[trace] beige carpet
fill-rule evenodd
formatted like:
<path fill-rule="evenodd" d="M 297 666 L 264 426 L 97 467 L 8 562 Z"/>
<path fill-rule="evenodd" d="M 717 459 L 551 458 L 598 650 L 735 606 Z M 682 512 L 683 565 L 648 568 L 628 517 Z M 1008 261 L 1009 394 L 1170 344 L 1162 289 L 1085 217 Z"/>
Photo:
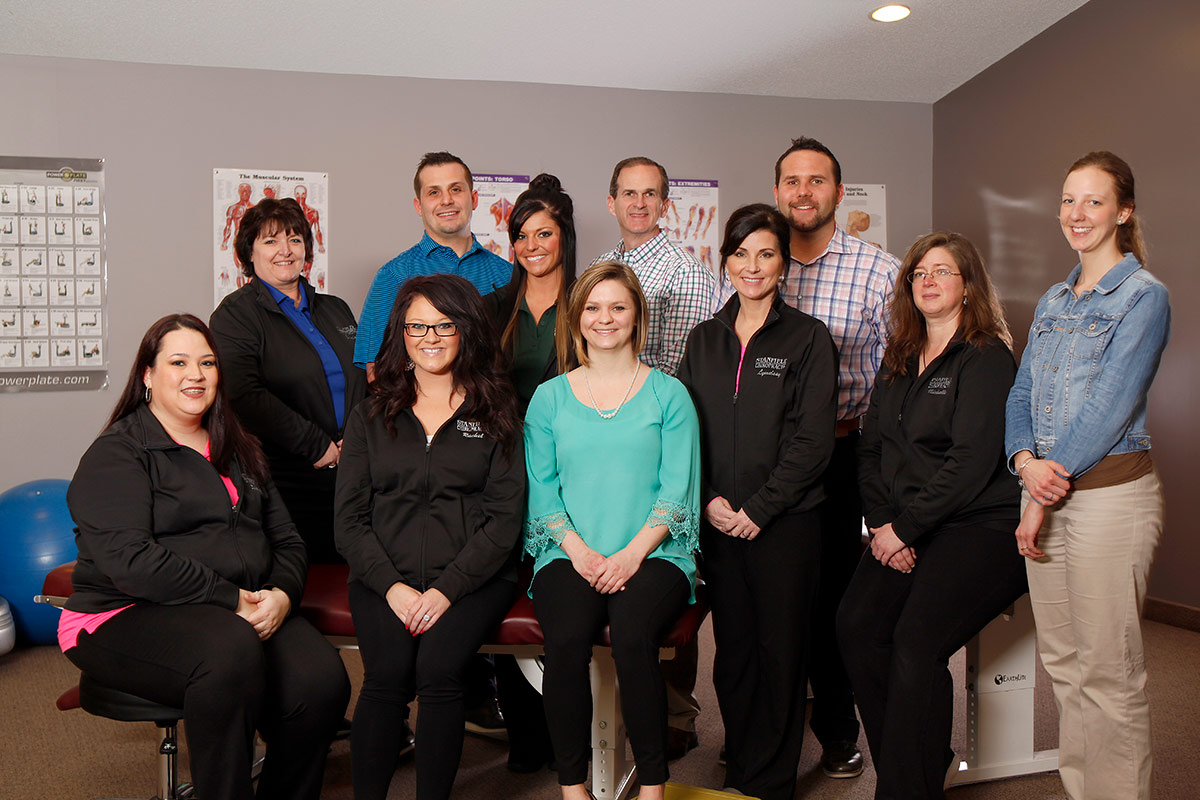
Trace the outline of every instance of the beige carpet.
<path fill-rule="evenodd" d="M 76 681 L 78 671 L 53 647 L 21 647 L 0 659 L 0 798 L 7 800 L 83 800 L 87 798 L 148 798 L 155 792 L 155 730 L 151 724 L 112 722 L 80 711 L 58 712 L 53 700 Z M 1200 661 L 1200 634 L 1146 621 L 1145 630 L 1155 742 L 1156 798 L 1175 800 L 1197 796 L 1200 770 L 1192 751 L 1200 736 L 1200 697 L 1195 670 Z M 454 796 L 463 800 L 494 800 L 498 798 L 555 799 L 559 796 L 554 774 L 546 771 L 530 776 L 514 775 L 505 769 L 506 750 L 503 744 L 468 736 Z M 691 785 L 720 788 L 724 771 L 715 763 L 723 734 L 711 683 L 711 628 L 707 623 L 702 633 L 702 665 L 697 694 L 704 709 L 700 719 L 701 746 L 672 766 L 672 780 Z M 873 796 L 874 777 L 869 767 L 862 777 L 854 780 L 828 780 L 816 769 L 819 751 L 810 735 L 805 744 L 798 797 L 864 800 Z M 951 789 L 950 800 L 1024 800 L 1065 797 L 1055 773 Z M 324 797 L 334 800 L 351 800 L 348 742 L 337 742 L 329 759 Z M 1056 724 L 1049 691 L 1039 690 L 1036 747 L 1053 748 Z M 412 798 L 415 793 L 413 766 L 409 759 L 398 769 L 388 798 Z M 343 656 L 355 687 L 361 681 L 361 665 L 356 651 L 346 651 Z M 963 720 L 963 693 L 959 687 L 957 720 Z M 955 748 L 963 751 L 961 725 L 956 729 Z M 958 676 L 963 672 L 961 654 L 953 665 Z"/>

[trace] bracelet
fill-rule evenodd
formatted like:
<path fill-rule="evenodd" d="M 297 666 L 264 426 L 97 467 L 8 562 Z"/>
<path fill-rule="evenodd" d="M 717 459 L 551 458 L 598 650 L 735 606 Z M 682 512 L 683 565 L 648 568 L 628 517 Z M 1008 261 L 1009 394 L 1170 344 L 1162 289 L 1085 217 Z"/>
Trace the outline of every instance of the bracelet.
<path fill-rule="evenodd" d="M 1034 460 L 1036 460 L 1036 456 L 1031 456 L 1017 468 L 1016 473 L 1019 477 L 1025 467 Z"/>

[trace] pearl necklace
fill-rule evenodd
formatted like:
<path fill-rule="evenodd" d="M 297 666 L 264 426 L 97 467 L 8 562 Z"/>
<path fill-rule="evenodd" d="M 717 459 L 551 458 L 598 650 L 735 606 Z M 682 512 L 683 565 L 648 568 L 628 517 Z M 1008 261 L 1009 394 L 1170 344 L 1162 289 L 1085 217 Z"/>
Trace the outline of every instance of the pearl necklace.
<path fill-rule="evenodd" d="M 592 405 L 597 414 L 604 419 L 612 419 L 617 415 L 628 399 L 640 370 L 640 361 L 637 361 L 634 374 L 624 396 L 615 410 L 609 413 L 605 413 L 600 411 L 592 393 L 588 379 L 586 366 L 582 369 L 585 382 L 585 386 Z"/>

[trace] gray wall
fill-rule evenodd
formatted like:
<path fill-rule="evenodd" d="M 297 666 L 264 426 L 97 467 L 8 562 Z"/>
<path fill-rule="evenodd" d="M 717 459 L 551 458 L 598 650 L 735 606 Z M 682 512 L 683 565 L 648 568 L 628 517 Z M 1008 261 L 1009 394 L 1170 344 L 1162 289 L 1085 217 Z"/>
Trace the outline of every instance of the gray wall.
<path fill-rule="evenodd" d="M 412 167 L 426 150 L 449 149 L 481 172 L 556 172 L 576 202 L 581 261 L 612 247 L 618 232 L 603 203 L 612 165 L 625 156 L 643 154 L 659 159 L 674 176 L 719 179 L 723 217 L 743 202 L 770 200 L 774 161 L 793 135 L 809 134 L 823 140 L 840 156 L 846 181 L 888 184 L 889 240 L 898 251 L 929 228 L 932 190 L 932 108 L 923 104 L 803 100 L 718 95 L 142 65 L 0 55 L 0 106 L 7 116 L 0 153 L 6 155 L 104 157 L 107 200 L 110 386 L 105 392 L 0 395 L 4 460 L 0 460 L 0 491 L 31 478 L 71 477 L 79 456 L 97 433 L 126 377 L 139 338 L 152 320 L 170 311 L 211 312 L 211 176 L 213 167 L 247 167 L 329 172 L 331 284 L 357 310 L 378 265 L 417 240 L 422 229 L 410 203 Z"/>
<path fill-rule="evenodd" d="M 1171 338 L 1150 397 L 1150 423 L 1154 457 L 1165 485 L 1167 504 L 1166 527 L 1149 588 L 1152 597 L 1200 607 L 1200 584 L 1195 575 L 1200 559 L 1200 539 L 1193 513 L 1195 458 L 1200 449 L 1198 352 L 1200 348 L 1200 321 L 1188 302 L 1200 288 L 1194 248 L 1183 234 L 1195 225 L 1195 188 L 1200 176 L 1200 54 L 1196 36 L 1200 29 L 1200 4 L 1192 0 L 1155 0 L 1134 4 L 1117 0 L 1093 0 L 934 105 L 934 226 L 962 231 L 981 247 L 1000 288 L 1014 332 L 1023 347 L 1036 299 L 1053 283 L 1062 280 L 1077 260 L 1063 239 L 1055 215 L 1065 169 L 1075 158 L 1092 149 L 1110 149 L 1132 164 L 1137 183 L 1138 212 L 1146 224 L 1151 270 L 1169 286 L 1174 313 Z"/>

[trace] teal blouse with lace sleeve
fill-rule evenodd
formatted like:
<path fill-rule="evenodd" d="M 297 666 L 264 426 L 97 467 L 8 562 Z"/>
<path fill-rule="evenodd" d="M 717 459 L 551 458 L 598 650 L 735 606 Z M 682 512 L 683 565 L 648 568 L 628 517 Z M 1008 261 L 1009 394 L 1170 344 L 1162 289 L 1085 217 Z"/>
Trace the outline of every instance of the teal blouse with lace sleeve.
<path fill-rule="evenodd" d="M 700 459 L 698 418 L 689 394 L 678 380 L 653 369 L 640 390 L 609 420 L 576 399 L 564 374 L 540 385 L 529 404 L 525 427 L 525 446 L 529 493 L 524 549 L 535 559 L 535 573 L 552 560 L 568 558 L 559 545 L 567 532 L 573 530 L 593 549 L 607 557 L 627 545 L 644 525 L 668 525 L 668 534 L 649 557 L 666 559 L 681 568 L 694 588 L 696 573 L 694 553 L 697 549 L 700 506 Z"/>

